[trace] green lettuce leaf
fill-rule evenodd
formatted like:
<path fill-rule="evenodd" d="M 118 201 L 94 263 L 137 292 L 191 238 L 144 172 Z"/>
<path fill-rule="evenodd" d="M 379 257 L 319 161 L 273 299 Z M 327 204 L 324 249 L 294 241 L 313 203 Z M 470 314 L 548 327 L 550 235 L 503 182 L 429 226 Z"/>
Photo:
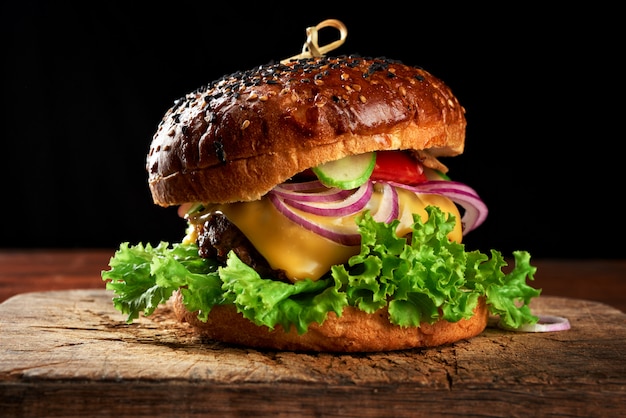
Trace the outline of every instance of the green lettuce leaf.
<path fill-rule="evenodd" d="M 514 252 L 515 266 L 508 275 L 502 272 L 507 263 L 499 252 L 491 250 L 491 258 L 477 251 L 466 252 L 463 244 L 450 242 L 446 235 L 454 228 L 456 219 L 435 207 L 427 207 L 428 219 L 424 222 L 416 215 L 410 242 L 395 235 L 397 221 L 390 224 L 375 222 L 368 212 L 357 220 L 362 240 L 360 253 L 354 256 L 344 265 L 334 265 L 328 275 L 316 281 L 309 280 L 287 283 L 263 278 L 231 252 L 225 266 L 218 266 L 215 261 L 200 258 L 196 244 L 170 244 L 162 242 L 158 246 L 122 244 L 110 262 L 110 270 L 101 272 L 107 288 L 114 291 L 113 306 L 128 316 L 127 321 L 132 322 L 141 312 L 149 316 L 158 305 L 166 302 L 175 290 L 180 289 L 187 309 L 204 321 L 214 305 L 234 304 L 242 315 L 254 323 L 271 329 L 280 324 L 285 330 L 294 327 L 302 335 L 311 323 L 323 323 L 329 311 L 341 316 L 344 306 L 353 306 L 370 313 L 387 306 L 391 323 L 403 326 L 417 326 L 423 321 L 432 323 L 442 318 L 452 322 L 471 317 L 480 297 L 485 297 L 491 313 L 499 316 L 508 327 L 515 328 L 538 320 L 530 311 L 528 303 L 541 292 L 529 286 L 525 280 L 532 280 L 536 269 L 530 265 L 530 255 L 526 252 Z"/>
<path fill-rule="evenodd" d="M 223 289 L 227 295 L 231 295 L 239 312 L 257 325 L 264 325 L 272 329 L 279 323 L 286 331 L 293 325 L 300 334 L 306 332 L 310 323 L 315 322 L 320 324 L 324 322 L 328 312 L 334 311 L 339 317 L 347 303 L 346 295 L 337 291 L 331 278 L 315 281 L 308 279 L 291 283 L 262 279 L 256 271 L 241 261 L 232 251 L 228 258 L 226 267 L 220 268 L 220 275 L 223 281 Z"/>
<path fill-rule="evenodd" d="M 192 290 L 201 289 L 194 298 L 190 298 L 189 305 L 192 309 L 209 303 L 214 304 L 222 300 L 221 282 L 217 273 L 217 264 L 213 261 L 199 257 L 197 245 L 176 244 L 170 247 L 168 243 L 162 242 L 157 246 L 139 244 L 131 247 L 128 243 L 122 243 L 109 262 L 110 270 L 102 272 L 102 279 L 107 281 L 106 288 L 113 291 L 117 296 L 113 298 L 114 307 L 127 316 L 127 322 L 131 323 L 143 311 L 144 315 L 150 315 L 160 304 L 164 304 L 171 296 L 174 291 L 186 285 Z"/>
<path fill-rule="evenodd" d="M 516 266 L 510 274 L 504 274 L 502 270 L 507 264 L 499 251 L 491 250 L 491 259 L 478 251 L 466 252 L 464 245 L 448 240 L 447 235 L 454 229 L 455 216 L 444 214 L 438 207 L 427 207 L 428 219 L 424 223 L 416 214 L 411 242 L 398 238 L 394 232 L 398 222 L 388 224 L 375 222 L 367 213 L 357 221 L 362 236 L 361 253 L 351 258 L 345 266 L 334 266 L 332 273 L 345 284 L 350 304 L 370 313 L 388 304 L 391 323 L 403 326 L 418 326 L 420 322 L 433 323 L 441 318 L 453 322 L 471 317 L 480 297 L 484 296 L 491 313 L 502 317 L 507 326 L 516 328 L 526 323 L 533 323 L 538 320 L 530 311 L 528 304 L 532 298 L 538 296 L 540 292 L 526 284 L 526 278 L 532 280 L 536 269 L 529 264 L 530 256 L 527 252 L 514 252 Z"/>

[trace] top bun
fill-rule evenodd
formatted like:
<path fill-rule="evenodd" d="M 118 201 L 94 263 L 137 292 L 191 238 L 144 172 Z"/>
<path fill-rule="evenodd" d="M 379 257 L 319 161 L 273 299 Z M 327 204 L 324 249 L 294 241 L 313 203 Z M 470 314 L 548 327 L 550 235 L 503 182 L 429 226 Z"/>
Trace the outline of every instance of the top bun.
<path fill-rule="evenodd" d="M 167 111 L 154 136 L 147 160 L 150 187 L 155 203 L 165 206 L 194 202 L 217 203 L 257 200 L 278 184 L 309 168 L 350 155 L 379 150 L 413 150 L 426 165 L 447 171 L 436 158 L 442 156 L 454 156 L 463 152 L 466 122 L 463 108 L 447 86 L 425 70 L 388 59 L 342 56 L 308 58 L 291 61 L 285 64 L 273 63 L 225 76 L 181 98 Z"/>

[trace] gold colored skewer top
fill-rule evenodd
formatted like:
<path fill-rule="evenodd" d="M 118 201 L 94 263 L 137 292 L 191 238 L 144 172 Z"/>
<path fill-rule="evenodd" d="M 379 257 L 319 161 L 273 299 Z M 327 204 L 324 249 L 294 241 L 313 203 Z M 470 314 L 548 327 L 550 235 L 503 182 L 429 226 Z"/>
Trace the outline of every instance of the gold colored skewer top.
<path fill-rule="evenodd" d="M 290 57 L 281 61 L 282 65 L 292 60 L 303 58 L 320 57 L 324 55 L 328 52 L 337 48 L 343 44 L 347 36 L 347 28 L 341 21 L 334 19 L 327 19 L 314 26 L 306 28 L 307 39 L 300 54 Z M 318 31 L 326 27 L 333 27 L 340 31 L 340 39 L 323 46 L 318 46 Z"/>

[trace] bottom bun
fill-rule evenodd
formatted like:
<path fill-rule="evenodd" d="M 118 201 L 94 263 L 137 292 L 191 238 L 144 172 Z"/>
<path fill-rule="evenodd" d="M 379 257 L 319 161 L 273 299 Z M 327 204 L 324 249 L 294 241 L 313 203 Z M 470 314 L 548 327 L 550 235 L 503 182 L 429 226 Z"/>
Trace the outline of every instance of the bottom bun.
<path fill-rule="evenodd" d="M 338 352 L 365 352 L 388 351 L 424 347 L 432 347 L 451 343 L 476 336 L 486 328 L 489 314 L 482 297 L 479 302 L 472 317 L 455 322 L 440 320 L 432 324 L 423 323 L 418 327 L 400 327 L 389 322 L 386 307 L 372 314 L 368 314 L 356 308 L 346 306 L 341 317 L 337 317 L 333 311 L 329 313 L 326 321 L 321 325 L 314 323 L 310 325 L 307 333 L 300 335 L 293 329 L 286 333 L 279 324 L 273 331 L 264 326 L 257 326 L 238 313 L 234 305 L 223 305 L 213 307 L 206 322 L 199 320 L 196 313 L 189 312 L 183 304 L 180 292 L 175 292 L 173 299 L 173 309 L 178 321 L 189 323 L 199 335 L 213 340 L 247 347 L 291 351 Z"/>

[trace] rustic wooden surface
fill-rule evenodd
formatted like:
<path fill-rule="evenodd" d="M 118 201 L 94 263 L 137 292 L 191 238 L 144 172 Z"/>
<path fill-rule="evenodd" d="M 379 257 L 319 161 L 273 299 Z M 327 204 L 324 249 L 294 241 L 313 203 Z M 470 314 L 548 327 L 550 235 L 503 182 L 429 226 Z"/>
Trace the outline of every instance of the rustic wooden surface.
<path fill-rule="evenodd" d="M 569 317 L 572 330 L 550 333 L 514 333 L 491 327 L 474 339 L 434 349 L 348 355 L 259 351 L 200 340 L 189 333 L 187 326 L 171 321 L 166 308 L 153 317 L 143 318 L 129 326 L 112 306 L 110 293 L 100 289 L 27 293 L 15 296 L 0 304 L 0 416 L 153 416 L 157 414 L 175 416 L 343 416 L 347 417 L 412 416 L 504 416 L 511 417 L 560 416 L 585 417 L 626 416 L 626 314 L 607 305 L 586 300 L 541 296 L 532 306 L 534 312 Z"/>

